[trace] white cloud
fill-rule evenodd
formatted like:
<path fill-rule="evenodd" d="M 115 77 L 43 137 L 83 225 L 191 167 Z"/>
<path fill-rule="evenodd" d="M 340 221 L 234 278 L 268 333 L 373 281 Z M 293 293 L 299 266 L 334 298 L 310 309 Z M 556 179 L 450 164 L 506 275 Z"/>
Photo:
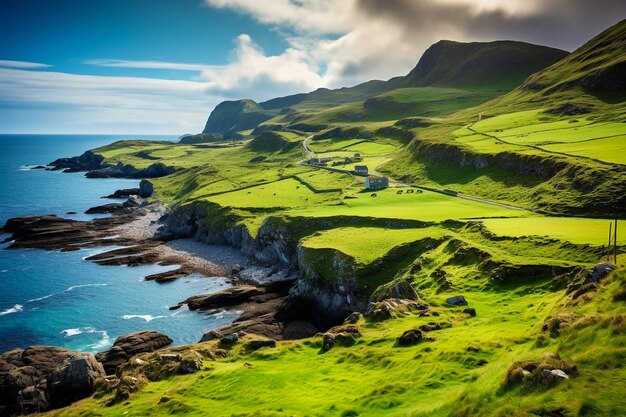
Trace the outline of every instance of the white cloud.
<path fill-rule="evenodd" d="M 158 61 L 141 61 L 131 60 L 109 59 L 94 59 L 85 61 L 85 64 L 103 67 L 132 68 L 143 69 L 163 69 L 187 71 L 201 71 L 210 67 L 210 66 L 202 64 L 181 63 Z"/>
<path fill-rule="evenodd" d="M 0 114 L 4 131 L 28 133 L 38 132 L 79 133 L 91 133 L 98 132 L 179 134 L 200 131 L 210 110 L 224 97 L 205 94 L 206 84 L 201 82 L 129 77 L 114 77 L 72 74 L 48 71 L 35 71 L 0 68 Z M 11 115 L 19 114 L 19 122 L 14 124 Z M 23 122 L 29 118 L 34 122 L 30 125 Z"/>
<path fill-rule="evenodd" d="M 31 69 L 46 68 L 51 67 L 51 65 L 40 63 L 23 61 L 5 60 L 0 60 L 0 68 L 14 68 Z"/>
<path fill-rule="evenodd" d="M 314 33 L 343 33 L 352 28 L 355 12 L 356 0 L 274 0 L 270 1 L 248 0 L 205 0 L 207 5 L 217 8 L 233 10 L 250 15 L 261 23 L 284 26 L 300 32 L 304 31 Z"/>
<path fill-rule="evenodd" d="M 550 0 L 427 0 L 204 0 L 208 6 L 233 11 L 250 17 L 281 32 L 288 31 L 286 38 L 294 50 L 314 60 L 308 67 L 321 69 L 322 85 L 328 87 L 348 86 L 374 78 L 383 79 L 405 74 L 414 66 L 425 49 L 440 39 L 463 41 L 487 41 L 499 39 L 510 39 L 542 44 L 571 50 L 620 19 L 626 12 L 626 3 L 618 0 Z"/>
<path fill-rule="evenodd" d="M 232 60 L 229 65 L 217 67 L 208 67 L 202 71 L 200 78 L 207 82 L 207 92 L 235 98 L 249 97 L 259 100 L 269 99 L 277 96 L 312 90 L 322 85 L 322 78 L 318 73 L 319 69 L 305 51 L 293 48 L 286 49 L 282 54 L 275 56 L 267 56 L 261 48 L 246 34 L 241 34 L 236 40 L 236 47 L 233 52 Z"/>

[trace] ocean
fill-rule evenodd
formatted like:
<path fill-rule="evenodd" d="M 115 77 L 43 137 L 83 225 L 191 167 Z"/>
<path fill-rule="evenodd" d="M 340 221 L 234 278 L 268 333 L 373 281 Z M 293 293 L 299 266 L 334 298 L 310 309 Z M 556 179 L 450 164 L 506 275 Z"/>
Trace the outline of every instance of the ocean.
<path fill-rule="evenodd" d="M 155 330 L 170 336 L 177 345 L 197 342 L 203 333 L 229 323 L 237 316 L 235 312 L 199 313 L 184 309 L 171 311 L 167 308 L 192 295 L 218 291 L 228 286 L 223 278 L 194 275 L 165 284 L 143 281 L 144 276 L 174 268 L 151 265 L 134 267 L 120 266 L 102 266 L 82 259 L 107 248 L 86 249 L 74 252 L 47 251 L 35 249 L 6 250 L 8 243 L 1 243 L 0 248 L 0 353 L 13 348 L 35 345 L 55 345 L 78 351 L 95 352 L 104 350 L 112 345 L 116 337 L 141 330 Z M 137 187 L 138 180 L 116 179 L 86 179 L 82 173 L 68 173 L 28 169 L 33 165 L 44 165 L 58 158 L 79 155 L 86 150 L 122 139 L 174 140 L 172 136 L 86 135 L 0 135 L 0 224 L 14 216 L 54 214 L 64 217 L 83 220 L 95 217 L 84 213 L 88 208 L 109 202 L 100 198 L 120 188 Z M 1 241 L 9 235 L 0 235 Z M 68 215 L 71 210 L 79 214 Z"/>

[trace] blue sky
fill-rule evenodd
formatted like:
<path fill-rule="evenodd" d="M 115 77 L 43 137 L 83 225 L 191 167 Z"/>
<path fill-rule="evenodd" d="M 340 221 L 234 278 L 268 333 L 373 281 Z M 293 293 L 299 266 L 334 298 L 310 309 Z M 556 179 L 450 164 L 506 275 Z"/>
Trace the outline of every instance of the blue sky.
<path fill-rule="evenodd" d="M 201 130 L 208 114 L 216 104 L 225 99 L 250 98 L 260 101 L 274 97 L 326 87 L 348 86 L 374 78 L 385 79 L 408 72 L 428 46 L 440 39 L 475 40 L 515 39 L 573 50 L 589 38 L 626 16 L 626 2 L 610 0 L 555 0 L 548 2 L 535 0 L 137 0 L 0 0 L 0 133 L 79 133 L 182 134 Z"/>

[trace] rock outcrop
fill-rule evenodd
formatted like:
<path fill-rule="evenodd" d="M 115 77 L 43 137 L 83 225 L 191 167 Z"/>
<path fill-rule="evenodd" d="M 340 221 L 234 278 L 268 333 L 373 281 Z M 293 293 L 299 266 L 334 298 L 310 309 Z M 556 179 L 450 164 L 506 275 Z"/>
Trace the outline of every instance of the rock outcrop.
<path fill-rule="evenodd" d="M 139 195 L 140 189 L 138 188 L 129 188 L 127 189 L 119 189 L 117 190 L 113 193 L 103 198 L 127 198 L 134 195 Z"/>
<path fill-rule="evenodd" d="M 61 170 L 64 172 L 81 172 L 86 171 L 85 176 L 89 178 L 155 178 L 165 176 L 173 173 L 177 170 L 160 162 L 153 163 L 147 167 L 139 169 L 131 165 L 125 165 L 120 162 L 115 165 L 104 163 L 104 157 L 91 151 L 87 151 L 79 156 L 68 158 L 61 158 L 54 161 L 49 164 L 51 170 Z"/>
<path fill-rule="evenodd" d="M 61 407 L 93 394 L 95 381 L 105 376 L 104 370 L 91 353 L 80 353 L 57 347 L 41 346 L 34 346 L 26 349 L 15 349 L 0 355 L 0 416 L 9 416 L 20 412 L 29 413 L 44 411 L 54 408 Z"/>
<path fill-rule="evenodd" d="M 96 360 L 93 354 L 89 353 L 76 353 L 64 361 L 62 366 L 55 369 L 48 377 L 48 387 L 50 407 L 54 408 L 66 406 L 73 402 L 89 396 L 94 392 L 94 384 L 97 379 L 102 378 L 106 376 L 103 366 Z"/>
<path fill-rule="evenodd" d="M 113 345 L 109 350 L 97 354 L 96 358 L 103 366 L 106 374 L 110 375 L 115 374 L 117 367 L 125 363 L 134 356 L 138 354 L 150 352 L 163 348 L 169 345 L 173 342 L 169 337 L 155 331 L 143 331 L 118 337 Z"/>
<path fill-rule="evenodd" d="M 154 190 L 153 184 L 149 181 L 144 179 L 140 182 L 139 186 L 138 195 L 143 198 L 147 198 L 149 197 L 153 194 Z"/>

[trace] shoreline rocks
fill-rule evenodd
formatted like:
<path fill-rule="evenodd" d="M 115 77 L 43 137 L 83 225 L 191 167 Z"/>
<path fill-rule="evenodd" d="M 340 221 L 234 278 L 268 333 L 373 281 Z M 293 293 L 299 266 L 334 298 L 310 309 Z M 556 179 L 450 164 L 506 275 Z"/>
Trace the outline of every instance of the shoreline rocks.
<path fill-rule="evenodd" d="M 127 198 L 133 195 L 139 195 L 140 192 L 140 188 L 130 188 L 126 189 L 119 189 L 117 190 L 113 193 L 107 196 L 103 197 L 104 198 Z"/>
<path fill-rule="evenodd" d="M 125 165 L 121 163 L 114 165 L 104 163 L 104 157 L 89 150 L 78 156 L 67 158 L 60 158 L 48 164 L 48 170 L 60 170 L 64 172 L 85 172 L 86 178 L 155 178 L 165 176 L 175 172 L 176 168 L 168 166 L 160 162 L 155 162 L 145 168 L 139 169 L 131 165 Z"/>
<path fill-rule="evenodd" d="M 102 365 L 107 375 L 113 375 L 119 366 L 124 364 L 134 356 L 138 354 L 151 352 L 165 347 L 173 343 L 172 339 L 165 335 L 154 331 L 142 331 L 119 337 L 115 340 L 113 345 L 109 350 L 96 354 L 96 358 Z"/>
<path fill-rule="evenodd" d="M 63 348 L 46 346 L 33 346 L 25 349 L 15 349 L 0 355 L 0 416 L 9 416 L 21 412 L 30 413 L 44 411 L 65 406 L 77 400 L 90 396 L 94 391 L 94 384 L 97 379 L 105 376 L 104 368 L 95 360 L 94 354 L 75 352 Z"/>

